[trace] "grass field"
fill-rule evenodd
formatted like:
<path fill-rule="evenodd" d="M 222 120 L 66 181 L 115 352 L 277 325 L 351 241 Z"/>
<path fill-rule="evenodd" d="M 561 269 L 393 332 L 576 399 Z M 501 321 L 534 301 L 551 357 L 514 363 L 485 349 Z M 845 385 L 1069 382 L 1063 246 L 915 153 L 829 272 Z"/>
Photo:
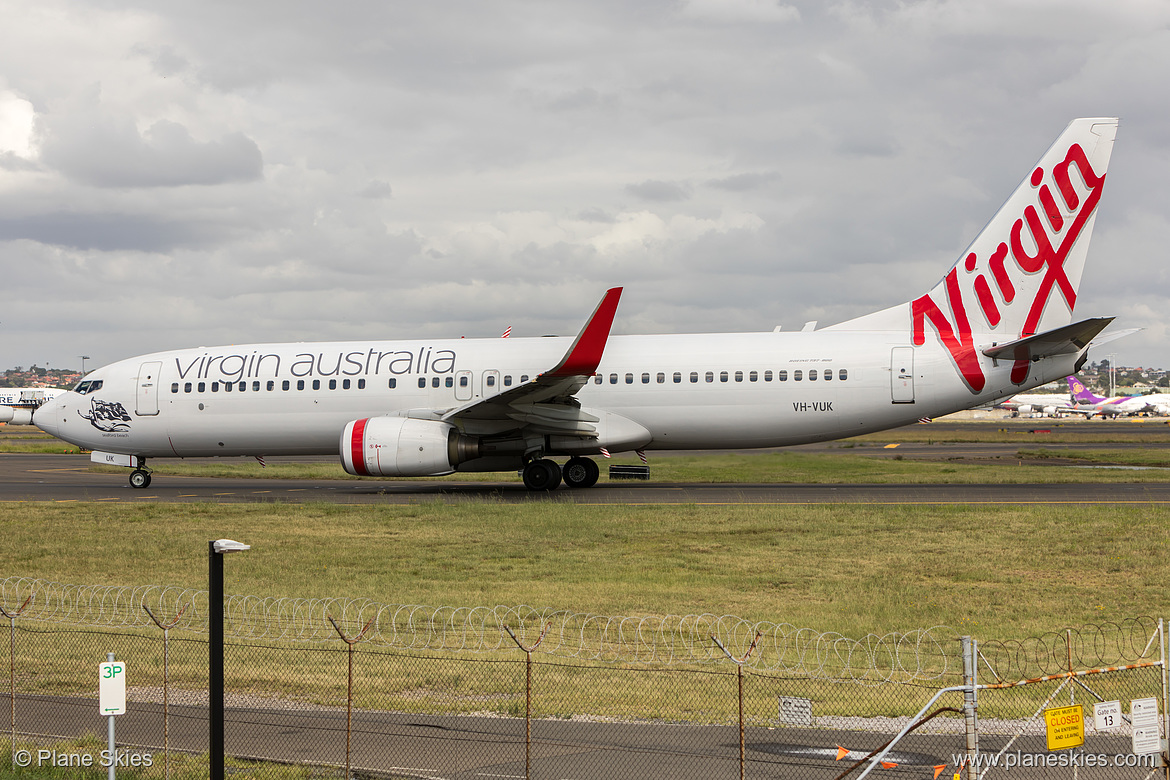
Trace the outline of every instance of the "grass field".
<path fill-rule="evenodd" d="M 207 540 L 229 536 L 253 547 L 225 561 L 227 592 L 273 597 L 370 599 L 381 603 L 467 606 L 520 605 L 604 615 L 728 614 L 856 637 L 946 625 L 940 636 L 971 634 L 981 641 L 1023 639 L 1075 626 L 1166 614 L 1170 562 L 1169 507 L 1103 504 L 1079 506 L 765 505 L 586 506 L 538 500 L 517 505 L 486 500 L 450 504 L 424 501 L 412 506 L 51 503 L 4 503 L 0 526 L 5 552 L 0 577 L 23 576 L 76 584 L 207 586 Z M 1021 443 L 1019 462 L 973 464 L 862 457 L 856 449 L 884 446 L 879 436 L 848 442 L 832 452 L 660 457 L 654 460 L 655 481 L 938 482 L 1082 481 L 1086 472 L 1033 464 L 1069 461 L 1070 451 L 1043 446 L 1055 440 L 985 429 L 955 433 Z M 547 661 L 540 667 L 541 690 L 559 690 L 556 712 L 723 722 L 734 699 L 715 692 L 705 675 L 691 675 L 664 696 L 651 682 L 631 683 L 625 666 L 585 674 Z M 424 676 L 392 653 L 367 663 L 357 706 L 394 710 L 522 713 L 523 689 L 460 667 L 451 679 L 430 669 Z M 238 660 L 235 688 L 336 705 L 340 665 L 319 681 L 318 658 L 303 653 L 279 656 L 280 663 Z M 862 687 L 832 694 L 811 692 L 820 714 L 909 714 L 921 706 L 917 699 L 890 701 L 885 689 Z M 1082 462 L 1163 466 L 1170 429 L 1143 425 L 1128 446 L 1076 452 Z M 334 464 L 278 464 L 262 472 L 252 462 L 183 464 L 184 473 L 301 477 L 344 476 Z M 40 689 L 54 694 L 88 691 L 88 660 L 78 656 L 39 678 Z M 1023 717 L 1037 709 L 1043 690 L 980 703 L 987 717 Z M 202 686 L 205 658 L 179 656 L 171 668 L 182 688 Z M 758 685 L 748 695 L 749 712 L 762 719 L 774 717 L 774 687 Z M 1167 471 L 1092 471 L 1094 481 L 1166 480 Z M 902 441 L 922 441 L 930 426 L 883 435 Z M 35 644 L 29 636 L 21 652 L 49 656 L 59 649 Z M 60 446 L 33 439 L 17 446 Z"/>
<path fill-rule="evenodd" d="M 6 548 L 5 576 L 18 575 L 71 583 L 125 585 L 168 584 L 205 589 L 207 540 L 226 536 L 252 544 L 253 550 L 227 560 L 227 591 L 267 596 L 362 597 L 385 603 L 468 606 L 521 604 L 611 615 L 715 613 L 805 626 L 852 636 L 941 625 L 996 638 L 1019 638 L 1071 625 L 1166 613 L 1165 583 L 1170 576 L 1169 511 L 1156 507 L 979 507 L 830 505 L 809 507 L 580 506 L 545 503 L 518 505 L 471 502 L 459 505 L 363 506 L 7 504 L 0 524 Z"/>
<path fill-rule="evenodd" d="M 1170 509 L 1103 505 L 1051 509 L 1041 506 L 574 506 L 553 502 L 506 506 L 487 500 L 455 505 L 425 502 L 414 506 L 7 504 L 0 520 L 6 554 L 0 576 L 26 576 L 79 584 L 205 586 L 207 540 L 226 536 L 251 543 L 253 551 L 230 559 L 228 591 L 266 596 L 367 598 L 384 603 L 473 606 L 505 604 L 619 615 L 713 613 L 799 625 L 853 636 L 942 625 L 998 638 L 1018 638 L 1071 625 L 1166 613 L 1170 555 L 1166 530 Z M 656 482 L 979 482 L 1084 481 L 1085 471 L 1011 462 L 993 465 L 861 457 L 855 449 L 943 435 L 949 440 L 1021 441 L 1021 463 L 1077 457 L 1085 462 L 1165 466 L 1170 426 L 1146 423 L 1132 426 L 1131 442 L 1150 446 L 1076 452 L 1050 450 L 1020 430 L 983 423 L 948 432 L 922 425 L 851 440 L 832 452 L 660 457 L 653 462 Z M 345 476 L 335 464 L 259 465 L 243 461 L 182 464 L 185 473 L 302 477 Z M 63 447 L 32 429 L 0 430 L 0 446 Z M 1093 481 L 1167 480 L 1170 471 L 1093 470 Z M 1091 423 L 1060 428 L 1077 441 L 1097 435 Z"/>

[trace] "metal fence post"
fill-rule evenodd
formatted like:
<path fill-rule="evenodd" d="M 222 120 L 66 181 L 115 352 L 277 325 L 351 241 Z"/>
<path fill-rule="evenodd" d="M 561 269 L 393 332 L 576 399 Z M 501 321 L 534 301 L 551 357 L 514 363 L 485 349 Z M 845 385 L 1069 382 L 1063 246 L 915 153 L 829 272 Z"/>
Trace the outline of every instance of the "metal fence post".
<path fill-rule="evenodd" d="M 542 642 L 547 632 L 552 627 L 550 622 L 542 631 L 536 643 L 530 647 L 523 645 L 509 626 L 503 626 L 517 646 L 526 653 L 526 738 L 525 742 L 526 752 L 526 779 L 531 777 L 531 702 L 532 682 L 531 675 L 532 653 Z"/>
<path fill-rule="evenodd" d="M 351 745 L 352 723 L 353 677 L 353 661 L 354 645 L 362 639 L 377 617 L 376 615 L 367 622 L 356 637 L 350 638 L 345 634 L 331 614 L 326 616 L 342 640 L 348 647 L 348 670 L 347 703 L 346 751 L 345 780 L 351 780 Z"/>
<path fill-rule="evenodd" d="M 176 625 L 189 604 L 182 607 L 172 622 L 164 625 L 153 613 L 146 604 L 142 604 L 143 608 L 151 619 L 163 632 L 164 643 L 163 698 L 164 754 L 164 780 L 169 780 L 169 642 L 169 629 Z"/>
<path fill-rule="evenodd" d="M 1165 720 L 1165 727 L 1164 732 L 1168 741 L 1163 743 L 1163 756 L 1170 752 L 1165 747 L 1170 740 L 1170 672 L 1167 668 L 1167 641 L 1163 618 L 1158 618 L 1158 625 L 1162 683 L 1163 709 Z M 1166 762 L 1164 769 L 1164 775 L 1170 780 L 1170 762 Z"/>
<path fill-rule="evenodd" d="M 753 651 L 762 635 L 762 632 L 758 631 L 745 655 L 739 659 L 735 658 L 719 640 L 714 635 L 710 637 L 729 659 L 737 665 L 738 691 L 739 746 L 739 758 L 740 780 L 745 779 L 746 764 L 745 725 L 743 694 L 743 666 Z"/>
<path fill-rule="evenodd" d="M 30 593 L 22 605 L 13 614 L 0 607 L 0 611 L 10 622 L 10 736 L 11 740 L 10 749 L 14 769 L 16 752 L 15 743 L 16 738 L 15 715 L 15 620 L 24 610 L 32 600 L 34 593 Z"/>
<path fill-rule="evenodd" d="M 964 700 L 963 709 L 965 722 L 967 771 L 969 780 L 979 780 L 979 767 L 977 759 L 978 751 L 977 690 L 977 669 L 978 657 L 977 642 L 970 636 L 961 637 L 964 674 Z"/>

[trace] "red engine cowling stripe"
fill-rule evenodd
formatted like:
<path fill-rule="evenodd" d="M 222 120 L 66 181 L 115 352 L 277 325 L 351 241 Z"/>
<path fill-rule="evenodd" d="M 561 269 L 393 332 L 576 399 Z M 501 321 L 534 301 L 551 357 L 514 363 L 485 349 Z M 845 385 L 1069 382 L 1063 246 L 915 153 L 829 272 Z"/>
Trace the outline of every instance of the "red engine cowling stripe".
<path fill-rule="evenodd" d="M 361 419 L 354 422 L 350 437 L 350 456 L 354 471 L 357 475 L 370 476 L 366 468 L 364 461 L 364 432 L 368 419 Z"/>

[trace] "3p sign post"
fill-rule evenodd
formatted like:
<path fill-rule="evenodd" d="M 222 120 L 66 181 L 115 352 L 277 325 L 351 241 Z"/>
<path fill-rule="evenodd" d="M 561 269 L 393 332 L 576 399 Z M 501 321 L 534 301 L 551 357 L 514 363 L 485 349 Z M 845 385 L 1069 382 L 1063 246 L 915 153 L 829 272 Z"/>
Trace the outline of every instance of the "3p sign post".
<path fill-rule="evenodd" d="M 115 716 L 126 713 L 126 667 L 124 663 L 115 661 L 115 653 L 109 652 L 107 661 L 99 664 L 99 707 L 101 714 L 108 716 L 108 756 L 116 756 L 115 735 Z M 108 770 L 108 780 L 115 780 L 115 762 L 111 760 Z"/>

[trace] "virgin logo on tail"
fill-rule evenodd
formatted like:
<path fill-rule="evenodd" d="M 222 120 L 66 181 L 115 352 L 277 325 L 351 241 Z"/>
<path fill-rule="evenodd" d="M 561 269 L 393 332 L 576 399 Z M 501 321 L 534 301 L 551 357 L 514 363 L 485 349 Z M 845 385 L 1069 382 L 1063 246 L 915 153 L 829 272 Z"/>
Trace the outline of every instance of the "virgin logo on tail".
<path fill-rule="evenodd" d="M 951 356 L 969 388 L 976 394 L 984 388 L 986 379 L 974 342 L 970 316 L 981 317 L 986 326 L 978 328 L 977 332 L 991 332 L 1004 323 L 1014 338 L 1033 335 L 1050 299 L 1058 291 L 1072 313 L 1078 293 L 1065 268 L 1066 258 L 1098 204 L 1106 175 L 1097 175 L 1080 144 L 1070 145 L 1063 161 L 1053 166 L 1047 179 L 1043 167 L 1035 168 L 1029 181 L 1037 197 L 1012 224 L 1010 232 L 988 257 L 980 258 L 973 251 L 950 271 L 944 281 L 945 299 L 941 304 L 929 293 L 911 302 L 912 343 L 917 346 L 925 344 L 927 320 Z M 1027 378 L 1028 361 L 1016 361 L 1010 379 L 1019 385 Z M 1088 194 L 1081 198 L 1070 174 L 1074 166 Z M 1030 278 L 1042 274 L 1030 301 L 1017 295 L 1036 284 Z M 1026 302 L 1027 314 L 1019 319 Z M 968 305 L 973 306 L 973 315 L 968 315 Z"/>

